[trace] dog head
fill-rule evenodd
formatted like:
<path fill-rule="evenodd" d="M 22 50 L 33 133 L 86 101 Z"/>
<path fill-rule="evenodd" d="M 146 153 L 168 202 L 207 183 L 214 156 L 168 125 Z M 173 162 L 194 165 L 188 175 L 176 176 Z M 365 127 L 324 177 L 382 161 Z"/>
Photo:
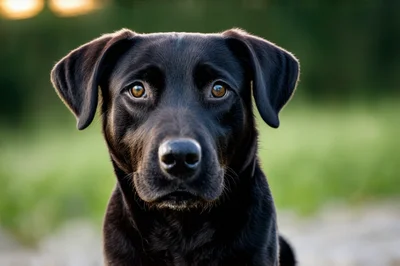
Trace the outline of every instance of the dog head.
<path fill-rule="evenodd" d="M 79 130 L 86 128 L 93 120 L 98 102 L 98 93 L 102 95 L 101 107 L 104 133 L 114 165 L 124 173 L 131 190 L 135 191 L 144 202 L 162 208 L 185 209 L 214 202 L 223 194 L 230 178 L 248 165 L 255 155 L 256 139 L 251 99 L 252 90 L 259 113 L 266 123 L 275 128 L 279 126 L 278 113 L 294 93 L 299 73 L 299 65 L 294 56 L 276 45 L 240 30 L 232 29 L 219 34 L 171 33 L 138 34 L 126 29 L 98 38 L 74 50 L 56 64 L 51 73 L 52 82 L 62 100 L 76 116 Z"/>

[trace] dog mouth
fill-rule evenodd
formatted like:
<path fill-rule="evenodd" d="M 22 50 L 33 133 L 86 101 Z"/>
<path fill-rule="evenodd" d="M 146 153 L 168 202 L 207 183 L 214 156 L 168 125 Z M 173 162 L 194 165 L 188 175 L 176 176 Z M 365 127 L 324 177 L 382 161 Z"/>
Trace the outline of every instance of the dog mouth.
<path fill-rule="evenodd" d="M 173 192 L 166 195 L 160 198 L 160 201 L 174 201 L 178 202 L 191 200 L 197 197 L 197 196 L 190 192 L 181 190 L 180 190 Z"/>
<path fill-rule="evenodd" d="M 165 195 L 161 197 L 155 201 L 156 206 L 160 208 L 168 208 L 177 210 L 181 210 L 193 207 L 198 204 L 201 200 L 201 198 L 193 193 L 190 192 L 185 190 L 178 190 L 173 192 L 172 192 Z"/>

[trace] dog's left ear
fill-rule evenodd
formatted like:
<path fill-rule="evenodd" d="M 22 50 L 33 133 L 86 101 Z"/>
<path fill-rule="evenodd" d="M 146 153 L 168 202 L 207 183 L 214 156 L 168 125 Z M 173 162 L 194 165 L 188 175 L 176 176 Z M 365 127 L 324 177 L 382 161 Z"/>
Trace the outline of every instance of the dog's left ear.
<path fill-rule="evenodd" d="M 92 121 L 95 115 L 98 102 L 98 87 L 107 68 L 112 67 L 114 60 L 132 45 L 132 40 L 136 33 L 126 29 L 113 33 L 104 35 L 85 44 L 72 51 L 55 65 L 51 72 L 51 81 L 59 96 L 72 112 L 75 116 L 77 120 L 77 126 L 79 130 L 85 129 Z"/>
<path fill-rule="evenodd" d="M 299 75 L 299 62 L 291 53 L 261 38 L 249 34 L 239 29 L 232 29 L 221 33 L 226 39 L 228 45 L 235 55 L 241 59 L 253 83 L 253 93 L 257 107 L 263 120 L 269 125 L 274 128 L 278 128 L 280 123 L 278 115 L 283 106 L 289 101 L 296 87 Z"/>

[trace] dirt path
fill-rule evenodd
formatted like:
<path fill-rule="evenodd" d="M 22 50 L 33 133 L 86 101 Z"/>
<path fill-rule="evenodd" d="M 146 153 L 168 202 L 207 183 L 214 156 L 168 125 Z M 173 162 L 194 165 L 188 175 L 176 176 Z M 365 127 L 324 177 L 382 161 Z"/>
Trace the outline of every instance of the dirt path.
<path fill-rule="evenodd" d="M 400 266 L 400 202 L 396 203 L 389 203 L 375 204 L 359 208 L 333 207 L 327 207 L 320 213 L 312 218 L 302 219 L 289 213 L 283 212 L 279 213 L 280 230 L 287 236 L 295 247 L 298 255 L 299 265 L 308 266 Z M 8 236 L 0 230 L 0 266 L 102 266 L 101 253 L 101 238 L 96 230 L 87 223 L 74 222 L 69 224 L 58 233 L 42 241 L 37 251 L 23 249 Z"/>

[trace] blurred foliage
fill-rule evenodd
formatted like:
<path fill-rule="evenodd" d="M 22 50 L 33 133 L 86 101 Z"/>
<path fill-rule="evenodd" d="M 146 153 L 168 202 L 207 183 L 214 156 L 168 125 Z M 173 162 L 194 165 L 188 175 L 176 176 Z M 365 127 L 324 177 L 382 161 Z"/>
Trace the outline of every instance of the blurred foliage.
<path fill-rule="evenodd" d="M 88 217 L 100 224 L 109 195 L 115 183 L 105 144 L 101 137 L 98 118 L 96 124 L 83 133 L 76 131 L 74 118 L 60 101 L 50 84 L 49 73 L 54 63 L 72 49 L 102 34 L 126 27 L 138 32 L 181 31 L 213 32 L 238 27 L 266 38 L 293 52 L 301 61 L 301 81 L 293 101 L 282 113 L 282 126 L 275 131 L 260 123 L 261 137 L 260 154 L 270 182 L 278 207 L 292 208 L 303 213 L 311 212 L 329 201 L 338 200 L 353 203 L 376 197 L 400 195 L 399 167 L 400 143 L 395 141 L 400 134 L 400 89 L 400 20 L 398 16 L 400 1 L 383 0 L 333 1 L 320 2 L 315 0 L 295 1 L 237 0 L 183 0 L 155 1 L 109 0 L 104 8 L 84 16 L 61 18 L 46 9 L 35 18 L 23 20 L 0 20 L 0 226 L 7 228 L 24 241 L 32 241 L 46 234 L 62 222 L 72 218 Z"/>

